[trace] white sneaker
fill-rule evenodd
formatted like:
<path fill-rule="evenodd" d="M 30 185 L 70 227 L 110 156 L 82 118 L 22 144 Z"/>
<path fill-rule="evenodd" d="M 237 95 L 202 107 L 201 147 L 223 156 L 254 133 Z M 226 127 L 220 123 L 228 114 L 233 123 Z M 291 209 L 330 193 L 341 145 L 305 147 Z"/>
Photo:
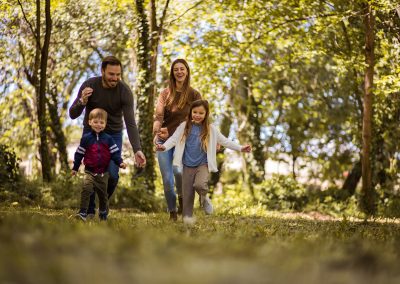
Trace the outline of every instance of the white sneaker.
<path fill-rule="evenodd" d="M 193 226 L 195 224 L 196 220 L 196 218 L 194 217 L 184 216 L 183 219 L 183 223 L 188 226 Z"/>
<path fill-rule="evenodd" d="M 208 195 L 202 195 L 201 198 L 201 205 L 205 213 L 205 214 L 210 215 L 213 213 L 213 206 L 210 199 L 209 199 Z"/>

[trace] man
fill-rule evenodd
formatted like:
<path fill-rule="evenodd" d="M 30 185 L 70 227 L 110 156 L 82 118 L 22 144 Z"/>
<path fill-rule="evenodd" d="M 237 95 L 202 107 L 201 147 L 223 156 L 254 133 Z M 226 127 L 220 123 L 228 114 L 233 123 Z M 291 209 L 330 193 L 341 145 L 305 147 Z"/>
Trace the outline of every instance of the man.
<path fill-rule="evenodd" d="M 133 96 L 129 87 L 121 80 L 122 70 L 122 64 L 115 56 L 106 56 L 102 62 L 101 69 L 102 76 L 90 78 L 81 85 L 77 97 L 71 106 L 69 112 L 71 119 L 75 119 L 81 115 L 84 109 L 86 109 L 83 123 L 84 127 L 83 134 L 91 131 L 88 121 L 89 113 L 96 108 L 101 108 L 107 111 L 108 115 L 105 132 L 112 136 L 118 147 L 122 152 L 122 132 L 123 126 L 122 117 L 124 118 L 129 140 L 135 154 L 135 162 L 138 167 L 144 167 L 146 163 L 146 159 L 141 150 L 140 139 L 138 129 L 135 121 L 134 114 Z M 117 185 L 119 177 L 119 165 L 111 162 L 108 169 L 109 173 L 108 188 L 107 186 L 108 199 L 113 193 Z M 90 199 L 88 211 L 88 216 L 95 217 L 95 195 L 93 194 Z"/>

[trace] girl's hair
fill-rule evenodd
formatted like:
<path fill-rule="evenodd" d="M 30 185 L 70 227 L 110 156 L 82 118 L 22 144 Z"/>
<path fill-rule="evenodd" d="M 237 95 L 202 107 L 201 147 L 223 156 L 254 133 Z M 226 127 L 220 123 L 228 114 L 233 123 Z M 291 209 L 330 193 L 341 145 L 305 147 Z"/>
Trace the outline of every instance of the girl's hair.
<path fill-rule="evenodd" d="M 101 119 L 107 121 L 107 113 L 104 109 L 98 108 L 94 108 L 89 114 L 89 120 L 96 119 Z"/>
<path fill-rule="evenodd" d="M 210 136 L 209 114 L 209 104 L 207 100 L 203 100 L 202 99 L 194 101 L 191 105 L 190 110 L 188 115 L 186 124 L 182 138 L 188 137 L 189 134 L 191 130 L 192 124 L 193 126 L 192 119 L 192 110 L 197 107 L 203 106 L 206 112 L 205 117 L 201 124 L 202 128 L 200 135 L 201 143 L 202 147 L 205 152 L 207 152 L 209 136 Z"/>
<path fill-rule="evenodd" d="M 166 104 L 167 106 L 171 106 L 172 104 L 176 104 L 178 108 L 178 109 L 182 109 L 185 105 L 187 102 L 188 97 L 190 88 L 190 69 L 188 63 L 183 59 L 178 59 L 174 60 L 171 66 L 169 80 L 169 95 Z M 174 67 L 177 63 L 181 63 L 182 64 L 186 67 L 187 71 L 187 75 L 183 84 L 183 88 L 181 93 L 179 97 L 177 97 L 176 84 L 176 79 L 173 72 L 174 68 Z"/>

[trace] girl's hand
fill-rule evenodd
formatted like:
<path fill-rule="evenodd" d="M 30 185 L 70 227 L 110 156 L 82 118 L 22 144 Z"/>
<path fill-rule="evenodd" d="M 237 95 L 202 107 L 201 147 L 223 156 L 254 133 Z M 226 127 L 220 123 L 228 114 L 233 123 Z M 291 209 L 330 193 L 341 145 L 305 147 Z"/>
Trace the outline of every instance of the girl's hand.
<path fill-rule="evenodd" d="M 251 152 L 252 149 L 250 145 L 246 145 L 241 148 L 241 152 L 246 152 L 247 153 Z"/>
<path fill-rule="evenodd" d="M 161 144 L 156 144 L 156 151 L 164 151 L 165 150 L 165 146 Z"/>
<path fill-rule="evenodd" d="M 161 128 L 159 132 L 158 131 L 157 135 L 160 139 L 164 140 L 164 141 L 168 139 L 169 135 L 168 129 L 165 127 L 166 128 Z"/>
<path fill-rule="evenodd" d="M 121 163 L 119 166 L 120 168 L 125 169 L 126 169 L 127 165 L 125 163 Z"/>

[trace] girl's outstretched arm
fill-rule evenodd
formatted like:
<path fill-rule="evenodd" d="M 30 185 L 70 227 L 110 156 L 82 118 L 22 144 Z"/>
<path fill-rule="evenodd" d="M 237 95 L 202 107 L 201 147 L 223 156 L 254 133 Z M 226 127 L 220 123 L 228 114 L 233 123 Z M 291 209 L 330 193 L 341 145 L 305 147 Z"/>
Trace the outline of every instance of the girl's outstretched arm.
<path fill-rule="evenodd" d="M 218 143 L 227 148 L 237 151 L 241 151 L 242 147 L 242 146 L 229 139 L 222 134 L 220 132 L 216 127 L 212 126 L 211 127 L 216 134 L 217 142 Z"/>
<path fill-rule="evenodd" d="M 251 145 L 248 144 L 243 146 L 242 145 L 241 152 L 246 152 L 247 153 L 251 152 L 252 148 Z"/>
<path fill-rule="evenodd" d="M 184 122 L 180 124 L 172 136 L 171 135 L 163 145 L 165 147 L 164 151 L 166 151 L 172 148 L 178 144 L 182 137 L 186 123 L 187 122 Z"/>

